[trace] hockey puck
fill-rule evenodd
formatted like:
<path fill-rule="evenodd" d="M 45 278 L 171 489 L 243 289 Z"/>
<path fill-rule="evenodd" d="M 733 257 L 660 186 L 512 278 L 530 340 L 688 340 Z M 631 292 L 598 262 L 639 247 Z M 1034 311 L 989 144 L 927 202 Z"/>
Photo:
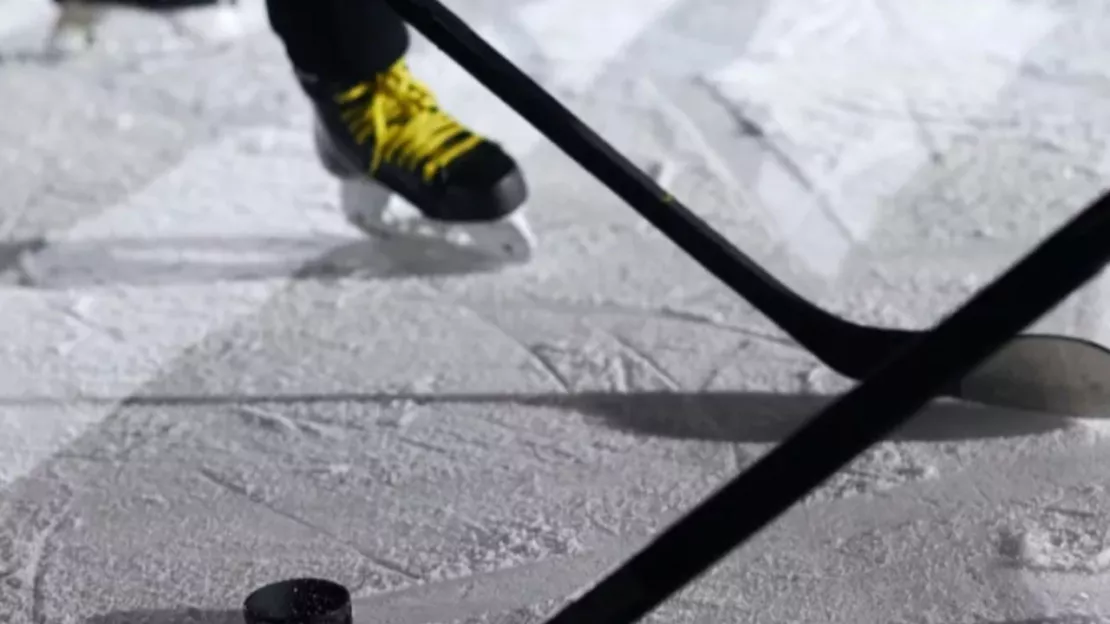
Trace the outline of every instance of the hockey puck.
<path fill-rule="evenodd" d="M 243 607 L 245 624 L 352 624 L 351 596 L 349 592 L 343 585 L 327 580 L 311 578 L 298 578 L 277 582 L 257 589 L 246 598 Z"/>

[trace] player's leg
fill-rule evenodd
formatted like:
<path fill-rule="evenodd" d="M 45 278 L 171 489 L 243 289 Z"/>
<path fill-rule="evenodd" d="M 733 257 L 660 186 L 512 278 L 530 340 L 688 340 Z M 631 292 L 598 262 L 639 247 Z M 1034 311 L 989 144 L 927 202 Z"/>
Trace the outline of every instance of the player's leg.
<path fill-rule="evenodd" d="M 440 109 L 432 91 L 411 74 L 403 59 L 410 43 L 406 25 L 382 0 L 267 0 L 271 24 L 284 43 L 290 61 L 317 114 L 317 145 L 326 168 L 344 181 L 344 208 L 352 222 L 369 233 L 414 235 L 471 246 L 503 258 L 519 260 L 531 255 L 532 237 L 517 212 L 527 198 L 525 180 L 515 161 L 492 141 L 478 135 Z M 420 213 L 414 218 L 393 214 L 387 200 L 395 192 Z"/>

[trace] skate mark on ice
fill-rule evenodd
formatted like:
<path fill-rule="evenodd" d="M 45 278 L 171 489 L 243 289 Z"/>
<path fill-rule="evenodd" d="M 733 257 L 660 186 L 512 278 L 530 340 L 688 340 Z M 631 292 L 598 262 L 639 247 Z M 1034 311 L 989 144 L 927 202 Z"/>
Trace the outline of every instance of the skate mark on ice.
<path fill-rule="evenodd" d="M 584 303 L 563 301 L 529 296 L 526 301 L 498 303 L 495 310 L 518 311 L 534 311 L 578 316 L 607 315 L 681 322 L 745 336 L 762 341 L 796 349 L 800 349 L 795 342 L 781 336 L 763 332 L 746 326 L 729 323 L 715 314 L 683 309 L 672 305 L 650 306 L 636 306 L 626 302 L 599 300 Z M 470 308 L 488 306 L 487 302 L 470 301 L 466 303 Z"/>
<path fill-rule="evenodd" d="M 929 10 L 954 11 L 966 18 L 951 22 L 922 14 L 921 8 L 894 4 L 847 21 L 829 10 L 803 11 L 801 2 L 775 4 L 760 25 L 747 54 L 706 76 L 726 99 L 749 111 L 767 111 L 764 127 L 780 145 L 788 145 L 798 167 L 789 167 L 783 158 L 768 158 L 760 169 L 759 194 L 784 232 L 789 253 L 807 261 L 814 239 L 824 239 L 828 248 L 810 268 L 833 275 L 852 270 L 850 265 L 830 266 L 838 254 L 892 246 L 889 231 L 877 229 L 881 219 L 890 219 L 890 199 L 903 197 L 926 178 L 936 175 L 938 155 L 959 134 L 982 134 L 972 118 L 986 116 L 1024 59 L 1065 16 L 1059 12 L 1037 7 L 1016 8 L 1008 2 L 983 2 L 969 13 L 946 1 Z M 959 127 L 922 126 L 937 110 L 958 123 Z M 994 33 L 1001 19 L 1009 25 L 1004 33 Z M 808 182 L 793 174 L 802 169 Z M 878 57 L 867 51 L 883 49 Z M 903 14 L 892 19 L 891 9 Z M 838 61 L 830 72 L 832 56 Z M 840 259 L 851 262 L 851 254 Z"/>
<path fill-rule="evenodd" d="M 530 35 L 538 49 L 550 65 L 552 88 L 573 95 L 581 95 L 604 74 L 611 60 L 622 54 L 650 27 L 664 16 L 678 0 L 616 0 L 605 3 L 598 3 L 591 0 L 533 0 L 515 11 L 517 24 Z M 587 21 L 580 18 L 584 15 L 591 15 Z"/>
<path fill-rule="evenodd" d="M 644 390 L 675 390 L 678 386 L 677 382 L 637 350 L 602 332 L 594 331 L 582 341 L 569 341 L 557 343 L 539 343 L 532 346 L 533 352 L 549 364 L 567 382 L 568 392 L 578 392 L 592 390 L 606 390 L 621 394 Z"/>
<path fill-rule="evenodd" d="M 291 419 L 275 410 L 268 410 L 258 406 L 245 405 L 236 407 L 234 411 L 244 424 L 254 429 L 260 429 L 280 436 L 297 435 L 306 435 L 313 438 L 335 437 L 319 425 L 308 421 Z"/>
<path fill-rule="evenodd" d="M 362 624 L 369 622 L 395 624 L 421 624 L 463 620 L 484 615 L 510 612 L 561 603 L 594 583 L 598 577 L 641 544 L 643 539 L 635 536 L 622 536 L 602 547 L 583 554 L 555 557 L 541 561 L 385 593 L 355 597 L 353 606 L 356 613 L 373 614 L 365 620 L 355 619 Z"/>
<path fill-rule="evenodd" d="M 699 128 L 697 123 L 670 98 L 663 91 L 657 83 L 648 78 L 642 78 L 638 85 L 651 104 L 651 111 L 655 113 L 649 121 L 654 121 L 655 129 L 667 146 L 676 151 L 682 151 L 684 147 L 702 161 L 713 176 L 728 187 L 732 191 L 741 194 L 743 198 L 755 204 L 754 198 L 743 185 L 733 169 L 719 153 L 714 149 Z M 667 188 L 675 176 L 666 182 L 658 180 L 659 185 Z"/>
<path fill-rule="evenodd" d="M 37 484 L 48 493 L 37 506 L 14 500 L 7 504 L 0 515 L 0 606 L 5 613 L 23 614 L 27 621 L 44 621 L 43 605 L 44 595 L 43 579 L 48 567 L 47 563 L 55 547 L 54 540 L 56 535 L 80 521 L 73 513 L 72 505 L 75 494 L 71 488 L 54 479 L 47 479 Z"/>
<path fill-rule="evenodd" d="M 571 384 L 561 371 L 526 341 L 517 336 L 488 315 L 481 312 L 471 305 L 459 304 L 468 312 L 483 323 L 497 331 L 508 339 L 525 353 L 531 362 L 559 388 L 565 392 L 569 393 L 573 392 Z"/>
<path fill-rule="evenodd" d="M 640 348 L 628 340 L 611 331 L 606 331 L 606 335 L 610 337 L 615 343 L 619 345 L 640 365 L 645 367 L 666 384 L 670 390 L 678 391 L 682 389 L 682 384 L 678 381 L 649 353 L 645 350 Z"/>
<path fill-rule="evenodd" d="M 1031 571 L 1058 572 L 1077 574 L 1098 574 L 1110 570 L 1110 511 L 1105 502 L 1105 488 L 1100 484 L 1092 484 L 1086 487 L 1069 489 L 1059 500 L 1026 505 L 1001 533 L 999 543 L 999 553 L 1013 566 Z"/>
<path fill-rule="evenodd" d="M 834 475 L 823 487 L 812 494 L 809 500 L 816 501 L 846 498 L 854 496 L 873 494 L 899 487 L 912 482 L 934 479 L 939 476 L 938 469 L 920 447 L 894 442 L 883 442 L 869 450 L 843 470 Z"/>
<path fill-rule="evenodd" d="M 279 507 L 268 500 L 264 486 L 251 483 L 249 479 L 226 474 L 213 468 L 200 467 L 195 469 L 196 474 L 214 486 L 234 496 L 247 499 L 250 503 L 261 507 L 276 515 L 303 527 L 316 534 L 324 537 L 360 555 L 363 559 L 384 571 L 398 575 L 412 581 L 417 581 L 422 578 L 402 564 L 369 551 L 353 541 L 345 539 L 328 529 Z"/>
<path fill-rule="evenodd" d="M 585 552 L 573 529 L 556 527 L 540 518 L 534 518 L 530 521 L 510 521 L 500 520 L 487 524 L 474 523 L 465 527 L 462 540 L 464 547 L 451 560 L 429 568 L 427 579 L 447 579 L 473 576 L 477 573 L 488 573 L 504 569 L 513 569 L 544 559 L 579 555 Z"/>

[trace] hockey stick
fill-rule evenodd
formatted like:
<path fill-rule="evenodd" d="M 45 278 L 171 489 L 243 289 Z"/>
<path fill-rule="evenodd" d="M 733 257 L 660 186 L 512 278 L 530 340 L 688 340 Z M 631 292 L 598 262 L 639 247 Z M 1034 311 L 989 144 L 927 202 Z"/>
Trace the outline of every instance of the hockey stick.
<path fill-rule="evenodd" d="M 437 0 L 387 0 L 399 15 L 629 205 L 702 266 L 741 296 L 830 368 L 849 378 L 862 379 L 922 332 L 861 325 L 832 314 L 797 294 L 742 252 L 652 180 L 447 9 Z M 1110 352 L 1097 344 L 1060 336 L 1024 336 L 995 358 L 984 375 L 961 381 L 945 391 L 947 395 L 988 403 L 1085 415 L 1110 403 Z M 1045 363 L 1045 359 L 1083 363 L 1082 382 L 1075 382 L 1075 363 L 1064 373 L 1058 362 Z"/>
<path fill-rule="evenodd" d="M 1110 193 L 1104 195 L 933 329 L 916 338 L 889 363 L 810 420 L 806 425 L 659 535 L 648 546 L 548 620 L 547 624 L 633 624 L 758 532 L 868 448 L 898 428 L 948 384 L 970 370 L 1096 274 L 1110 259 Z"/>

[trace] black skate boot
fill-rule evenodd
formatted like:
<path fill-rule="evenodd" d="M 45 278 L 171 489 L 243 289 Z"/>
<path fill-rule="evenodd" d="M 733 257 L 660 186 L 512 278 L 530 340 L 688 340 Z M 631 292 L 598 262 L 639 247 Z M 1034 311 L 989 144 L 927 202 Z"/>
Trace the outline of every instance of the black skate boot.
<path fill-rule="evenodd" d="M 302 74 L 301 83 L 314 102 L 317 115 L 316 146 L 324 166 L 343 183 L 343 210 L 351 223 L 371 236 L 413 236 L 427 243 L 446 243 L 501 260 L 518 262 L 530 259 L 535 241 L 520 211 L 528 195 L 525 180 L 513 159 L 495 143 L 476 134 L 440 109 L 432 92 L 411 75 L 404 61 L 400 61 L 370 81 L 345 85 L 324 84 Z"/>

